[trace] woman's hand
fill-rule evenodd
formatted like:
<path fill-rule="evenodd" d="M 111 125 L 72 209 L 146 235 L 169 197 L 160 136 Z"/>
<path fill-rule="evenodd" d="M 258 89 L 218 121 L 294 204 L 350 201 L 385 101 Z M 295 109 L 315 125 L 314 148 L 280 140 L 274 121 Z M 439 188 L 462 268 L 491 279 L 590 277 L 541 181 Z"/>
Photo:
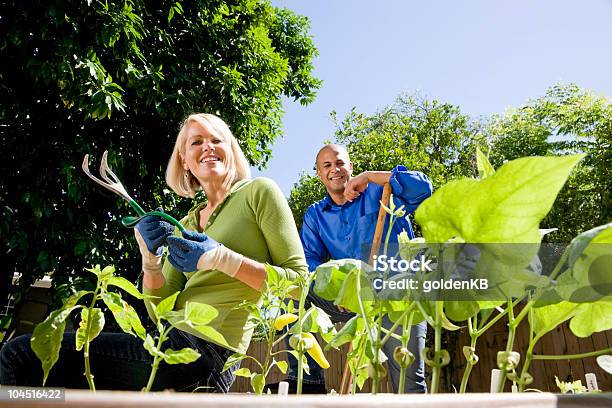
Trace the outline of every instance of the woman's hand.
<path fill-rule="evenodd" d="M 192 231 L 182 231 L 183 238 L 172 236 L 167 238 L 169 253 L 168 259 L 172 265 L 182 272 L 192 272 L 198 270 L 219 270 L 230 276 L 234 277 L 238 271 L 243 260 L 243 256 L 225 247 L 204 233 L 199 233 Z"/>
<path fill-rule="evenodd" d="M 142 269 L 144 273 L 143 282 L 146 287 L 150 289 L 156 289 L 161 287 L 166 283 L 162 273 L 162 246 L 166 243 L 166 238 L 173 233 L 174 227 L 157 216 L 146 216 L 136 224 L 134 231 L 135 237 L 138 243 L 140 252 L 142 257 Z M 159 208 L 156 210 L 160 211 L 163 209 Z"/>
<path fill-rule="evenodd" d="M 174 233 L 174 226 L 164 220 L 158 216 L 150 215 L 144 217 L 136 224 L 135 229 L 138 233 L 136 236 L 142 254 L 145 249 L 152 255 L 160 256 L 162 251 L 162 246 L 166 244 L 166 238 Z M 160 206 L 156 211 L 163 211 Z M 138 235 L 140 235 L 140 240 Z"/>

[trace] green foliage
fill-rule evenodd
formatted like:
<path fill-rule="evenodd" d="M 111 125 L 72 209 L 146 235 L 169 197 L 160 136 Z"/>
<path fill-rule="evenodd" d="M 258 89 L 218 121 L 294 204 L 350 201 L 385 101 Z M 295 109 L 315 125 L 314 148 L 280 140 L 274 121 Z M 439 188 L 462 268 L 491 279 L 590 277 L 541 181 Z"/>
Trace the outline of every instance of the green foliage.
<path fill-rule="evenodd" d="M 370 116 L 360 113 L 353 109 L 344 119 L 339 120 L 333 112 L 332 117 L 336 125 L 335 142 L 343 145 L 347 148 L 354 166 L 353 175 L 368 170 L 390 170 L 398 164 L 403 164 L 410 170 L 422 171 L 430 177 L 435 189 L 455 177 L 475 174 L 476 169 L 473 157 L 477 146 L 487 144 L 479 132 L 479 125 L 460 112 L 458 107 L 417 96 L 401 95 L 393 104 Z M 308 206 L 324 197 L 325 190 L 317 178 L 303 173 L 290 193 L 289 202 L 298 227 Z M 313 165 L 316 152 L 312 152 Z"/>
<path fill-rule="evenodd" d="M 597 225 L 605 224 L 612 219 L 612 178 L 609 173 L 612 166 L 612 104 L 608 98 L 583 89 L 574 84 L 558 84 L 548 89 L 545 95 L 503 115 L 494 115 L 483 130 L 493 143 L 490 159 L 495 166 L 499 166 L 505 161 L 524 156 L 541 155 L 555 155 L 573 153 L 586 153 L 586 156 L 571 175 L 550 212 L 542 224 L 547 227 L 558 227 L 559 231 L 546 238 L 555 242 L 569 242 L 574 236 Z"/>
<path fill-rule="evenodd" d="M 581 155 L 560 157 L 533 157 L 517 159 L 504 165 L 492 175 L 483 180 L 464 179 L 450 182 L 436 192 L 417 209 L 415 218 L 421 226 L 426 241 L 430 243 L 442 243 L 452 238 L 459 238 L 465 242 L 508 243 L 534 243 L 540 242 L 539 223 L 549 210 L 574 165 L 581 159 Z"/>
<path fill-rule="evenodd" d="M 303 325 L 299 322 L 289 330 L 287 325 L 299 319 L 293 313 L 295 309 L 293 301 L 288 298 L 306 284 L 307 277 L 301 276 L 293 282 L 281 277 L 273 266 L 266 265 L 267 278 L 266 284 L 260 304 L 246 302 L 240 306 L 250 312 L 250 323 L 260 328 L 260 340 L 267 344 L 267 353 L 264 360 L 260 361 L 252 356 L 240 353 L 233 354 L 224 365 L 224 371 L 232 367 L 238 362 L 248 358 L 254 361 L 257 367 L 257 371 L 252 371 L 246 367 L 235 371 L 234 375 L 249 378 L 253 391 L 257 394 L 262 395 L 266 383 L 266 379 L 273 368 L 277 367 L 283 374 L 287 371 L 288 365 L 286 361 L 279 361 L 275 359 L 282 351 L 273 351 L 275 345 L 280 344 L 285 337 L 296 332 L 296 328 Z M 313 306 L 306 314 L 302 303 L 298 310 L 300 315 L 304 314 L 301 321 L 307 321 L 308 329 L 315 332 L 332 335 L 333 326 L 325 312 Z M 277 337 L 277 331 L 284 330 L 283 334 Z M 288 352 L 293 355 L 293 351 Z"/>
<path fill-rule="evenodd" d="M 126 204 L 84 178 L 79 165 L 86 152 L 98 158 L 104 150 L 109 149 L 109 164 L 130 189 L 129 193 L 150 209 L 162 204 L 166 211 L 181 215 L 191 206 L 165 191 L 164 171 L 182 117 L 194 111 L 217 113 L 229 124 L 251 163 L 262 167 L 270 157 L 270 145 L 281 133 L 282 95 L 309 104 L 322 82 L 312 76 L 312 59 L 317 55 L 306 18 L 271 6 L 268 0 L 207 1 L 143 0 L 23 2 L 13 0 L 3 4 L 0 47 L 0 119 L 2 146 L 7 153 L 0 168 L 4 187 L 0 193 L 0 240 L 3 254 L 8 254 L 2 290 L 8 288 L 13 270 L 24 272 L 21 284 L 25 287 L 42 274 L 54 269 L 54 284 L 58 286 L 72 281 L 83 263 L 113 263 L 133 281 L 139 270 L 133 238 L 118 222 L 131 211 Z"/>
<path fill-rule="evenodd" d="M 31 339 L 31 345 L 32 349 L 41 362 L 43 371 L 43 385 L 45 384 L 51 369 L 55 364 L 59 357 L 59 352 L 66 324 L 66 320 L 72 311 L 78 307 L 73 306 L 65 309 L 56 310 L 49 315 L 46 320 L 36 326 Z"/>
<path fill-rule="evenodd" d="M 115 270 L 114 266 L 108 266 L 102 269 L 97 264 L 95 268 L 85 270 L 96 276 L 96 285 L 94 291 L 79 291 L 67 298 L 62 307 L 52 312 L 47 319 L 35 327 L 31 340 L 32 349 L 41 362 L 43 370 L 43 386 L 46 381 L 50 371 L 58 359 L 67 319 L 74 310 L 81 308 L 81 319 L 75 335 L 76 351 L 84 349 L 85 361 L 85 375 L 91 389 L 95 389 L 89 363 L 89 343 L 101 333 L 105 323 L 105 319 L 103 311 L 95 306 L 98 300 L 102 300 L 112 313 L 124 332 L 144 338 L 144 329 L 134 309 L 125 302 L 118 293 L 108 292 L 109 286 L 118 286 L 129 293 L 143 297 L 131 283 L 124 279 L 114 276 Z M 81 298 L 92 295 L 88 306 L 79 305 Z"/>
<path fill-rule="evenodd" d="M 459 392 L 465 392 L 472 367 L 479 359 L 475 352 L 477 339 L 497 321 L 507 315 L 509 335 L 506 349 L 499 351 L 497 363 L 503 374 L 498 386 L 501 391 L 507 378 L 517 383 L 522 391 L 534 379 L 527 370 L 534 358 L 580 358 L 582 355 L 534 356 L 533 349 L 539 339 L 563 322 L 569 320 L 572 332 L 581 338 L 612 328 L 611 280 L 609 270 L 612 239 L 612 224 L 603 225 L 578 235 L 566 249 L 550 276 L 541 276 L 532 266 L 541 238 L 539 224 L 546 216 L 571 171 L 585 155 L 581 154 L 553 157 L 524 157 L 505 163 L 496 172 L 483 154 L 477 149 L 477 165 L 481 179 L 464 179 L 451 181 L 440 188 L 417 209 L 416 218 L 422 228 L 424 239 L 409 240 L 402 234 L 399 238 L 401 254 L 412 260 L 416 252 L 425 250 L 434 257 L 434 268 L 442 273 L 451 264 L 441 254 L 449 249 L 448 243 L 487 243 L 478 247 L 479 259 L 470 272 L 488 278 L 489 293 L 481 289 L 475 301 L 448 301 L 443 298 L 427 299 L 405 290 L 373 292 L 363 267 L 358 261 L 349 259 L 330 261 L 317 268 L 317 279 L 314 289 L 317 294 L 357 313 L 357 317 L 352 320 L 328 342 L 329 346 L 337 346 L 352 340 L 354 349 L 361 351 L 349 356 L 352 371 L 361 385 L 364 380 L 363 365 L 377 368 L 380 346 L 394 330 L 389 330 L 383 339 L 379 339 L 381 329 L 377 324 L 384 313 L 404 330 L 400 338 L 405 346 L 411 325 L 425 319 L 434 330 L 434 346 L 424 349 L 421 357 L 432 369 L 431 392 L 437 392 L 441 368 L 450 362 L 450 353 L 442 347 L 441 330 L 457 330 L 459 326 L 450 321 L 447 316 L 458 322 L 467 321 L 471 344 L 463 349 L 467 363 Z M 529 316 L 530 342 L 523 362 L 519 352 L 513 350 L 516 329 L 526 316 Z M 494 244 L 533 243 L 513 251 Z M 422 272 L 410 277 L 420 281 L 431 279 L 432 272 Z M 519 314 L 514 314 L 514 307 L 523 299 L 529 299 Z M 394 356 L 395 360 L 411 359 L 399 348 Z M 373 390 L 376 390 L 377 370 L 368 370 L 374 379 Z M 393 219 L 401 209 L 388 208 Z M 584 357 L 610 352 L 606 349 L 590 353 Z M 493 317 L 493 307 L 501 312 Z M 505 310 L 500 307 L 505 302 Z"/>

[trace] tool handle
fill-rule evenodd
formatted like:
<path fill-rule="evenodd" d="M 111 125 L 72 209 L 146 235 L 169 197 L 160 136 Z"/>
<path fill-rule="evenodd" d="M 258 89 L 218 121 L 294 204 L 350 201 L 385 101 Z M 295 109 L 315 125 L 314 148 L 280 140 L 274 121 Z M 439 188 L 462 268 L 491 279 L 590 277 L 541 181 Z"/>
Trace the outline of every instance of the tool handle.
<path fill-rule="evenodd" d="M 122 218 L 122 225 L 125 227 L 131 228 L 135 226 L 140 220 L 146 216 L 158 216 L 164 219 L 172 224 L 178 228 L 182 232 L 186 230 L 186 229 L 180 222 L 170 215 L 166 213 L 158 211 L 153 211 L 146 213 L 144 213 L 138 217 L 129 216 Z"/>
<path fill-rule="evenodd" d="M 381 204 L 379 211 L 373 239 L 372 246 L 370 254 L 369 261 L 372 262 L 374 256 L 378 254 L 382 241 L 382 235 L 384 230 L 384 226 L 387 214 L 385 210 Z M 390 183 L 385 183 L 384 186 L 381 201 L 383 205 L 388 207 L 389 205 L 390 196 L 392 191 Z"/>

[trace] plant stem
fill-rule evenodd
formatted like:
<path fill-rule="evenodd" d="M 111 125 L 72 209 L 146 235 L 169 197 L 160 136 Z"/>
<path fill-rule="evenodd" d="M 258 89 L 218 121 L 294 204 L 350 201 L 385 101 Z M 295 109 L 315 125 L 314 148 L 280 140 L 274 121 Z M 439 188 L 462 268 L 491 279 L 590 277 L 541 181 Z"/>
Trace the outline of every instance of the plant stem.
<path fill-rule="evenodd" d="M 265 388 L 266 380 L 271 364 L 271 360 L 273 357 L 272 352 L 275 342 L 275 335 L 276 331 L 274 329 L 272 324 L 276 318 L 280 313 L 280 308 L 278 314 L 273 318 L 268 320 L 269 327 L 268 334 L 268 341 L 267 354 L 263 366 L 261 367 L 264 380 L 264 385 L 259 392 L 255 390 L 260 396 Z"/>
<path fill-rule="evenodd" d="M 501 312 L 492 319 L 484 326 L 476 331 L 475 334 L 477 334 L 477 337 L 479 337 L 491 327 L 504 316 L 508 313 L 508 309 L 506 309 L 502 312 Z"/>
<path fill-rule="evenodd" d="M 147 385 L 143 391 L 148 392 L 150 391 L 153 384 L 159 365 L 161 361 L 162 357 L 158 355 L 156 355 L 153 360 L 152 369 Z M 171 326 L 167 329 L 165 329 L 160 332 L 160 336 L 158 340 L 157 346 L 157 350 L 161 351 L 161 345 L 165 342 L 167 334 L 172 328 Z"/>
<path fill-rule="evenodd" d="M 286 338 L 289 333 L 288 329 L 287 331 L 277 338 L 275 340 L 273 343 L 273 346 L 275 346 L 283 340 Z"/>
<path fill-rule="evenodd" d="M 612 353 L 612 347 L 595 351 L 582 353 L 578 354 L 562 355 L 533 355 L 532 358 L 534 360 L 554 360 L 575 359 L 579 359 L 593 357 L 609 353 Z"/>
<path fill-rule="evenodd" d="M 441 336 L 442 332 L 441 327 L 441 318 L 443 303 L 442 301 L 435 301 L 435 311 L 434 340 L 434 353 L 437 354 L 441 349 Z M 438 391 L 441 371 L 441 367 L 437 364 L 433 366 L 432 371 L 431 393 L 437 393 Z"/>
<path fill-rule="evenodd" d="M 472 369 L 475 364 L 473 364 L 471 359 L 467 359 L 466 366 L 461 382 L 459 393 L 464 393 L 466 392 L 468 380 L 470 376 Z M 470 347 L 475 350 L 478 337 L 479 337 L 478 330 L 474 330 L 474 327 L 477 327 L 477 314 L 474 317 L 475 324 L 472 324 L 472 320 L 471 316 L 468 320 L 468 325 L 470 337 L 471 338 Z"/>
<path fill-rule="evenodd" d="M 96 391 L 95 385 L 91 371 L 89 355 L 90 337 L 90 333 L 92 321 L 92 311 L 95 305 L 101 286 L 98 280 L 96 288 L 94 292 L 92 301 L 89 306 L 87 315 L 88 319 L 86 330 L 86 337 L 84 347 L 84 356 L 85 374 L 90 390 Z"/>
<path fill-rule="evenodd" d="M 508 322 L 509 334 L 507 342 L 506 352 L 511 352 L 513 348 L 513 344 L 515 339 L 516 327 L 514 316 L 513 302 L 509 299 L 507 308 L 508 316 L 509 324 Z M 502 369 L 497 388 L 497 392 L 499 393 L 503 392 L 503 388 L 505 383 L 507 371 Z"/>
<path fill-rule="evenodd" d="M 382 331 L 387 333 L 386 334 L 381 341 L 381 347 L 385 344 L 389 337 L 392 337 L 395 332 L 395 330 L 400 323 L 400 321 L 404 320 L 416 305 L 413 301 L 410 305 L 402 314 L 393 325 L 389 330 L 382 328 Z"/>
<path fill-rule="evenodd" d="M 414 315 L 414 312 L 411 312 L 409 318 L 404 312 L 403 316 L 403 322 L 402 326 L 403 328 L 402 343 L 402 347 L 407 348 L 408 343 L 410 339 L 412 323 Z M 403 394 L 405 390 L 405 379 L 407 366 L 400 362 L 400 375 L 398 387 L 398 394 Z M 413 308 L 414 304 L 412 304 L 407 311 Z M 395 324 L 393 328 L 392 326 L 392 331 L 394 331 Z M 398 323 L 400 320 L 398 318 Z"/>
<path fill-rule="evenodd" d="M 304 283 L 300 297 L 298 313 L 298 332 L 301 336 L 304 316 L 304 310 L 306 298 L 312 281 L 314 278 L 315 272 L 309 274 Z M 302 392 L 303 372 L 303 367 L 302 362 L 304 355 L 304 351 L 301 346 L 299 351 L 297 350 L 299 358 L 298 359 L 298 378 L 296 394 L 300 396 Z"/>

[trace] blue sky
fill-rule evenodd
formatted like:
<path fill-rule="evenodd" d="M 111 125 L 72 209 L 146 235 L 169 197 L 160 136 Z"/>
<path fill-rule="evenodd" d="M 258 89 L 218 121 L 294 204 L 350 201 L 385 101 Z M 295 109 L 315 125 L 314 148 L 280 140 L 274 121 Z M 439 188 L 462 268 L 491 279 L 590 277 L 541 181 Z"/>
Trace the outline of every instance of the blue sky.
<path fill-rule="evenodd" d="M 302 171 L 312 172 L 314 156 L 325 140 L 333 139 L 334 127 L 329 115 L 334 109 L 342 119 L 354 106 L 358 111 L 370 114 L 391 103 L 401 93 L 419 93 L 423 96 L 458 105 L 463 112 L 476 117 L 505 112 L 508 107 L 521 105 L 529 99 L 542 96 L 547 88 L 560 81 L 573 82 L 611 98 L 612 94 L 612 0 L 530 0 L 496 1 L 490 0 L 438 1 L 380 0 L 272 0 L 272 4 L 290 9 L 310 19 L 312 35 L 321 55 L 314 61 L 314 74 L 324 82 L 315 101 L 306 107 L 285 99 L 284 136 L 273 145 L 273 157 L 263 171 L 254 170 L 254 175 L 273 178 L 287 196 Z"/>

